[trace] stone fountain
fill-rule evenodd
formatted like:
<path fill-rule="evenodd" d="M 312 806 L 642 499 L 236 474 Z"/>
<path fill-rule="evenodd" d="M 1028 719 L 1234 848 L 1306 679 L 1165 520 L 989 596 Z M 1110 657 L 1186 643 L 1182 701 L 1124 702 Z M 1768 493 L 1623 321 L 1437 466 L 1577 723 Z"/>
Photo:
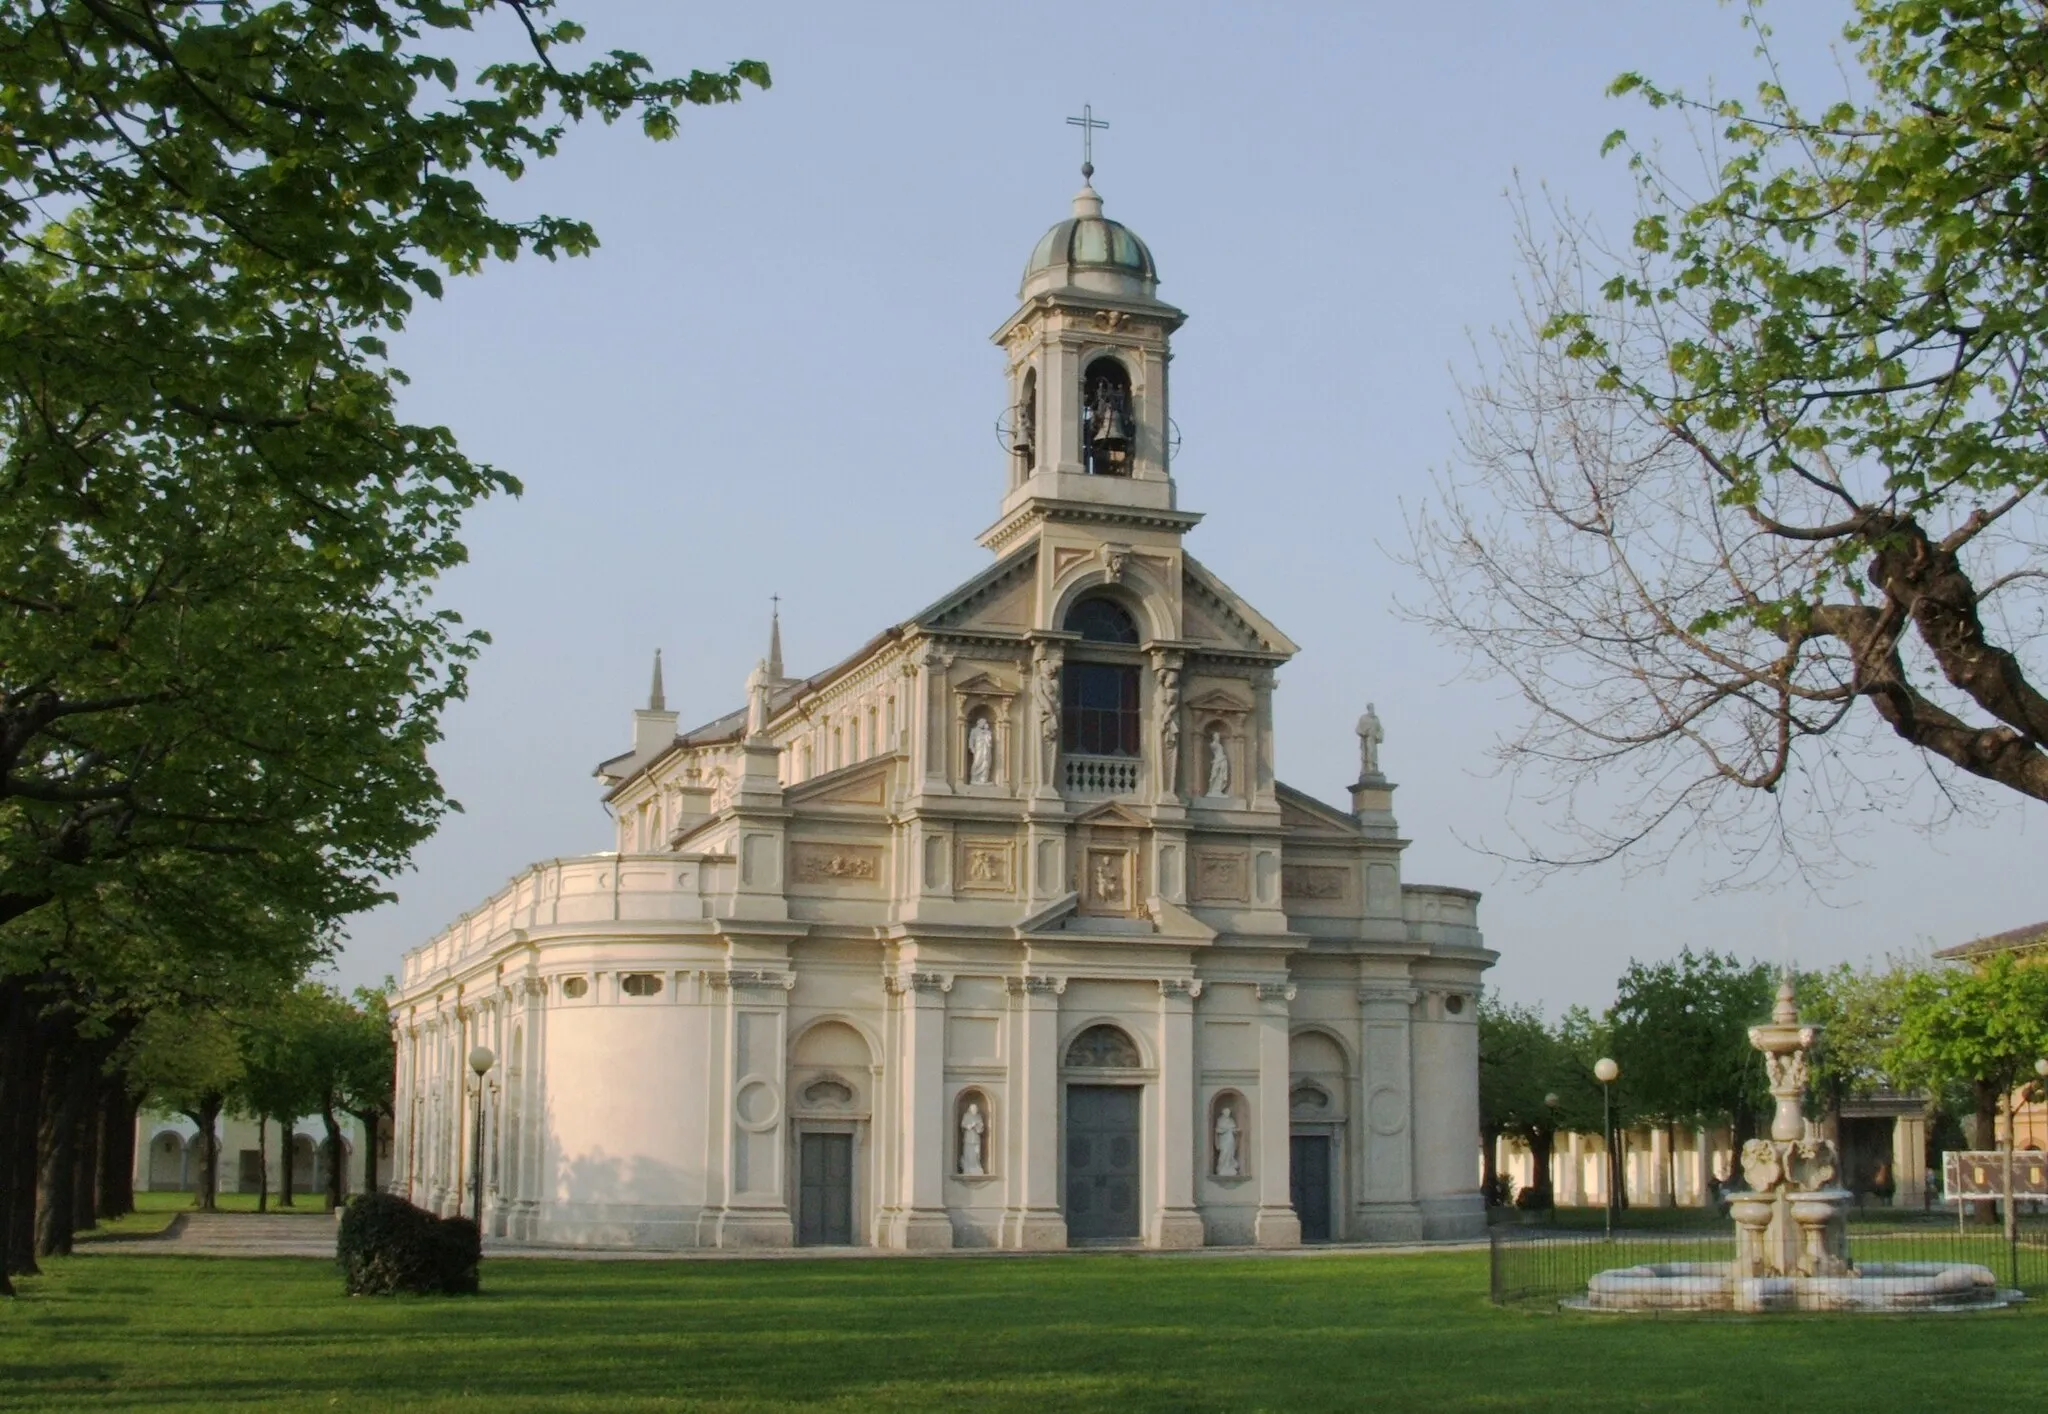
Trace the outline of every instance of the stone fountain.
<path fill-rule="evenodd" d="M 1977 1264 L 1916 1262 L 1855 1264 L 1850 1260 L 1846 1216 L 1855 1195 L 1835 1185 L 1839 1162 L 1833 1142 L 1817 1136 L 1802 1112 L 1812 1052 L 1822 1028 L 1801 1023 L 1790 975 L 1780 982 L 1771 1021 L 1749 1029 L 1751 1044 L 1763 1055 L 1775 1107 L 1768 1137 L 1747 1141 L 1740 1156 L 1747 1189 L 1730 1198 L 1737 1239 L 1735 1261 L 1647 1265 L 1603 1271 L 1592 1278 L 1585 1298 L 1567 1304 L 1583 1309 L 1609 1311 L 1692 1309 L 1760 1312 L 1796 1310 L 1859 1311 L 1935 1311 L 2000 1306 L 2021 1298 L 2019 1292 L 2001 1289 L 1990 1269 Z"/>

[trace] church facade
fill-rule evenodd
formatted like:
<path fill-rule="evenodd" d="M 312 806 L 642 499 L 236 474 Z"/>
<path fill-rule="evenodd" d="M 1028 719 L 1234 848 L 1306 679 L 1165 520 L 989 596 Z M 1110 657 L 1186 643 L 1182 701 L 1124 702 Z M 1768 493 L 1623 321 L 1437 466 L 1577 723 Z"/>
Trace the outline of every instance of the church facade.
<path fill-rule="evenodd" d="M 1008 474 L 984 572 L 815 677 L 786 677 L 778 645 L 747 681 L 745 707 L 688 732 L 664 706 L 658 658 L 649 706 L 633 714 L 633 749 L 597 768 L 618 833 L 613 853 L 541 862 L 406 958 L 392 1007 L 400 1054 L 391 1186 L 428 1207 L 466 1210 L 480 1172 L 486 1230 L 518 1240 L 663 1248 L 852 1244 L 901 1248 L 1255 1244 L 1461 1236 L 1480 1232 L 1476 1010 L 1486 951 L 1471 891 L 1406 883 L 1376 714 L 1360 719 L 1360 774 L 1341 809 L 1274 779 L 1272 690 L 1297 645 L 1184 548 L 1200 517 L 1179 507 L 1169 465 L 1168 352 L 1184 314 L 1160 300 L 1150 250 L 1103 211 L 1091 184 L 1031 253 L 1017 310 L 993 336 L 1006 361 Z"/>

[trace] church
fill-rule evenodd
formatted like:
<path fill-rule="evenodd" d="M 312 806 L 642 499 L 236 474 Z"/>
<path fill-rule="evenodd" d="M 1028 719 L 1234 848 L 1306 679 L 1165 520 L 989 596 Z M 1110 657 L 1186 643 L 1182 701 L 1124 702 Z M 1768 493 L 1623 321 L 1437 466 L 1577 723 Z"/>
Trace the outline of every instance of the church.
<path fill-rule="evenodd" d="M 1406 883 L 1377 713 L 1359 721 L 1360 773 L 1342 807 L 1275 779 L 1272 691 L 1297 646 L 1184 545 L 1202 517 L 1177 503 L 1168 398 L 1171 339 L 1186 315 L 1159 298 L 1153 254 L 1104 208 L 1088 182 L 1028 256 L 1017 308 L 992 337 L 1003 356 L 1005 461 L 984 571 L 813 677 L 785 673 L 777 631 L 734 712 L 686 731 L 664 704 L 659 655 L 647 707 L 632 713 L 632 748 L 596 770 L 617 831 L 614 852 L 539 862 L 406 958 L 391 1006 L 399 1050 L 391 1188 L 427 1208 L 466 1212 L 477 1188 L 488 1234 L 535 1243 L 668 1249 L 850 1245 L 892 1248 L 1260 1245 L 1472 1236 L 1481 1232 L 1476 1012 L 1487 951 L 1471 890 Z"/>

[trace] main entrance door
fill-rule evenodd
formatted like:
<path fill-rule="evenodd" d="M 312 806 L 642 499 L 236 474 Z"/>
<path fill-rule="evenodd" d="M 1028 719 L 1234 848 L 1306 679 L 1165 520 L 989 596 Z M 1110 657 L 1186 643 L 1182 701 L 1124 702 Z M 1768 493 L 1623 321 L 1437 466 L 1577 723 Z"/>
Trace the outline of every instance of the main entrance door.
<path fill-rule="evenodd" d="M 851 1245 L 853 1241 L 852 1202 L 852 1134 L 807 1133 L 800 1135 L 799 1212 L 797 1239 L 799 1245 Z"/>
<path fill-rule="evenodd" d="M 1139 1238 L 1140 1089 L 1134 1086 L 1070 1085 L 1067 1090 L 1066 1175 L 1066 1212 L 1069 1240 L 1074 1243 Z"/>
<path fill-rule="evenodd" d="M 1331 1240 L 1331 1166 L 1330 1137 L 1326 1134 L 1293 1134 L 1291 1138 L 1291 1202 L 1299 1220 L 1302 1242 L 1326 1242 Z"/>

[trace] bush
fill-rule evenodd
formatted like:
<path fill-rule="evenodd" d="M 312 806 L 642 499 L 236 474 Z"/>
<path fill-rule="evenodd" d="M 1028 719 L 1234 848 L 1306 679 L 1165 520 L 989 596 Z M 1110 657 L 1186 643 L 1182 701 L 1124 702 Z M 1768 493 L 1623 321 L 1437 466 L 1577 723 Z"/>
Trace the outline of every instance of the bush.
<path fill-rule="evenodd" d="M 391 1194 L 374 1193 L 355 1196 L 343 1210 L 336 1249 L 348 1294 L 470 1294 L 478 1291 L 481 1248 L 478 1226 L 465 1217 L 439 1218 Z"/>

